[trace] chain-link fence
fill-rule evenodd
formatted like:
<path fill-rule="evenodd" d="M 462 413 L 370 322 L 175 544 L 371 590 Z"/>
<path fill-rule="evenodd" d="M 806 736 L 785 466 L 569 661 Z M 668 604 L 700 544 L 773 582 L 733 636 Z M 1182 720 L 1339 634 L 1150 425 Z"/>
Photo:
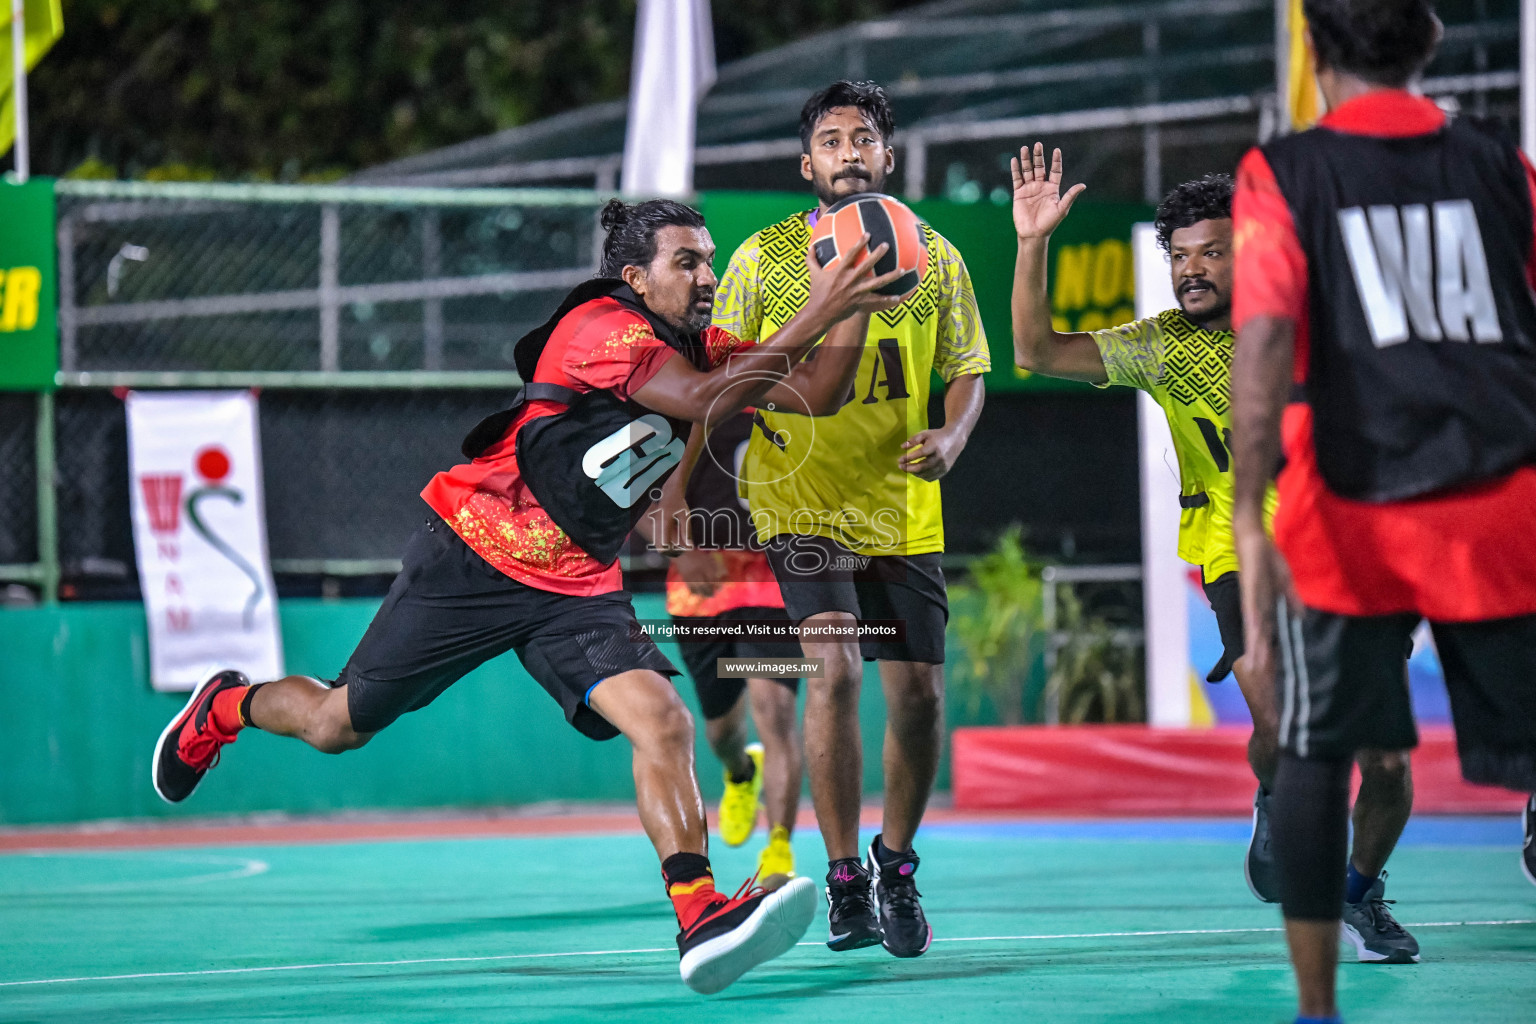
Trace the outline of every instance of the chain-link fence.
<path fill-rule="evenodd" d="M 40 563 L 37 532 L 37 487 L 36 433 L 39 399 L 34 395 L 0 394 L 0 525 L 0 565 L 31 566 Z"/>
<path fill-rule="evenodd" d="M 362 388 L 265 388 L 259 394 L 259 420 L 270 556 L 283 594 L 380 593 L 395 570 L 406 539 L 426 509 L 417 494 L 433 474 L 458 462 L 460 437 L 486 412 L 505 405 L 510 389 L 498 387 Z M 1128 396 L 994 395 L 965 455 L 945 481 L 946 550 L 962 558 L 988 549 L 1001 526 L 1014 521 L 1028 523 L 1030 548 L 1039 555 L 1070 560 L 1133 561 L 1140 556 L 1135 464 L 1135 408 Z M 20 582 L 44 589 L 53 578 L 67 599 L 138 599 L 131 524 L 125 405 L 111 387 L 69 387 L 52 396 L 0 395 L 0 583 Z M 52 430 L 56 486 L 47 492 L 57 509 L 39 514 L 36 457 L 40 405 Z M 997 465 L 1016 466 L 1017 474 L 1001 480 Z M 1099 472 L 1083 473 L 1080 466 L 1092 456 Z M 57 542 L 39 544 L 50 522 Z M 1033 453 L 1020 450 L 1018 438 L 1031 438 Z M 634 568 L 656 570 L 641 558 Z"/>
<path fill-rule="evenodd" d="M 511 341 L 546 314 L 551 300 L 591 274 L 596 263 L 598 197 L 584 192 L 59 182 L 58 197 L 60 358 L 65 384 L 100 383 L 99 374 L 165 373 L 303 373 L 511 371 Z"/>
<path fill-rule="evenodd" d="M 507 402 L 505 391 L 436 388 L 419 390 L 263 389 L 258 403 L 269 548 L 274 571 L 288 592 L 306 590 L 305 578 L 387 576 L 397 569 L 399 552 L 425 508 L 416 495 L 432 474 L 458 461 L 459 438 L 484 412 Z M 131 524 L 125 406 L 110 389 L 65 390 L 56 397 L 58 557 L 64 596 L 79 598 L 134 598 L 138 597 Z"/>
<path fill-rule="evenodd" d="M 379 593 L 396 568 L 405 540 L 425 509 L 417 495 L 431 475 L 459 461 L 459 439 L 482 415 L 504 405 L 520 381 L 512 366 L 512 343 L 549 313 L 568 288 L 594 273 L 599 196 L 584 192 L 299 187 L 60 182 L 58 188 L 60 371 L 53 395 L 0 394 L 0 584 L 25 585 L 47 597 L 136 599 L 138 594 L 129 500 L 124 388 L 257 388 L 270 556 L 283 593 Z M 1069 559 L 1132 560 L 1139 556 L 1133 403 L 1126 399 L 1052 395 L 990 397 L 986 423 L 946 482 L 946 525 L 948 551 L 962 555 L 986 550 L 1004 524 L 1024 522 L 1035 550 Z M 1018 476 L 999 480 L 996 465 L 1018 466 Z M 942 399 L 936 395 L 929 416 L 942 419 Z M 1079 472 L 1090 457 L 1103 472 Z"/>
<path fill-rule="evenodd" d="M 25 583 L 67 597 L 137 597 L 128 489 L 126 425 L 120 389 L 152 387 L 259 387 L 270 550 L 280 580 L 388 575 L 422 506 L 413 498 L 431 473 L 455 462 L 460 435 L 520 383 L 511 357 L 514 340 L 542 319 L 570 287 L 594 274 L 597 254 L 599 196 L 581 191 L 403 189 L 60 181 L 57 185 L 59 389 L 54 395 L 0 395 L 0 583 Z"/>

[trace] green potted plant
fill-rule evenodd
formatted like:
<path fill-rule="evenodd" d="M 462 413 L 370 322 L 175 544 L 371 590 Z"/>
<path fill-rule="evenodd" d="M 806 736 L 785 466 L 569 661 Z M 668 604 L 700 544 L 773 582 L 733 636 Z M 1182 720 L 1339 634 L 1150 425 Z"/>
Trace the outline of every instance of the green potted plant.
<path fill-rule="evenodd" d="M 1063 724 L 1145 722 L 1146 716 L 1140 645 L 1124 630 L 1117 630 L 1101 618 L 1087 615 L 1071 586 L 1058 591 L 1056 635 L 1044 696 L 1047 721 Z"/>
<path fill-rule="evenodd" d="M 1022 540 L 1022 528 L 1016 525 L 1005 530 L 991 551 L 972 562 L 966 579 L 951 590 L 953 614 L 950 627 L 963 653 L 951 686 L 964 718 L 974 723 L 983 719 L 989 703 L 1002 725 L 1018 725 L 1025 720 L 1026 684 L 1044 655 L 1045 638 L 1042 626 L 1042 584 L 1039 565 L 1029 557 Z"/>

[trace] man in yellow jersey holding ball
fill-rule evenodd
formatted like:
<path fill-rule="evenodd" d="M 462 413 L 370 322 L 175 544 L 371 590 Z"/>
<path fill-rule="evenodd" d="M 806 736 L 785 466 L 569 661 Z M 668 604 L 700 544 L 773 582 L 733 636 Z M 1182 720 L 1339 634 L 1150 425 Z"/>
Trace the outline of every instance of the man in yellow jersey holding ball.
<path fill-rule="evenodd" d="M 1048 167 L 1039 142 L 1013 162 L 1014 216 L 1018 247 L 1012 305 L 1015 360 L 1020 368 L 1101 386 L 1122 385 L 1147 391 L 1165 412 L 1173 438 L 1181 481 L 1179 557 L 1202 568 L 1203 587 L 1215 613 L 1225 651 L 1206 679 L 1215 682 L 1235 673 L 1254 722 L 1247 755 L 1258 782 L 1253 827 L 1244 874 L 1256 899 L 1279 902 L 1277 870 L 1270 850 L 1269 802 L 1278 763 L 1279 713 L 1275 694 L 1250 678 L 1243 660 L 1243 626 L 1232 515 L 1230 374 L 1233 351 L 1231 302 L 1235 260 L 1232 225 L 1233 178 L 1215 173 L 1175 187 L 1158 207 L 1155 229 L 1169 260 L 1178 306 L 1149 318 L 1098 331 L 1065 333 L 1053 330 L 1046 284 L 1048 240 L 1085 186 L 1078 184 L 1061 194 L 1061 152 L 1056 149 Z M 1341 912 L 1361 961 L 1416 962 L 1418 943 L 1394 920 L 1382 896 L 1382 869 L 1411 813 L 1412 790 L 1408 758 L 1401 753 L 1361 750 L 1357 756 L 1363 779 L 1354 814 L 1355 838 L 1349 864 L 1350 888 Z M 1272 518 L 1276 495 L 1272 485 L 1265 504 Z"/>
<path fill-rule="evenodd" d="M 874 317 L 853 390 L 837 414 L 813 419 L 779 409 L 759 408 L 740 477 L 791 619 L 801 624 L 803 654 L 824 661 L 824 676 L 808 679 L 803 737 L 813 799 L 828 855 L 829 947 L 839 951 L 881 943 L 896 957 L 915 957 L 926 951 L 933 936 L 918 899 L 913 839 L 931 791 L 942 743 L 944 634 L 948 605 L 941 565 L 943 529 L 939 480 L 957 460 L 981 411 L 988 350 L 967 271 L 955 248 L 924 224 L 928 264 L 917 290 L 897 308 Z M 735 252 L 717 290 L 714 323 L 750 341 L 768 338 L 792 317 L 808 295 L 805 253 L 818 218 L 847 195 L 882 191 L 895 163 L 893 115 L 884 93 L 875 83 L 839 81 L 809 98 L 801 114 L 801 175 L 811 184 L 820 205 L 756 232 Z M 885 802 L 882 830 L 861 852 L 858 834 L 863 765 L 858 713 L 862 658 L 878 662 L 888 712 L 883 748 Z M 935 370 L 945 382 L 945 425 L 931 429 L 927 417 L 930 380 Z M 856 621 L 889 620 L 889 634 L 858 637 Z"/>

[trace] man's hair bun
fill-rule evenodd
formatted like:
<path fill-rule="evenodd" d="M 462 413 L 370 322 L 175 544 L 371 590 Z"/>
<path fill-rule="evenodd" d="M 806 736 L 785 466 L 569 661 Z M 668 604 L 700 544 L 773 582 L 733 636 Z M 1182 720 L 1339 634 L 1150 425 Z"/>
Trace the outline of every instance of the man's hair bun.
<path fill-rule="evenodd" d="M 629 221 L 633 208 L 619 199 L 615 198 L 609 200 L 603 208 L 600 215 L 600 222 L 603 229 L 610 232 L 622 227 Z"/>
<path fill-rule="evenodd" d="M 661 228 L 672 225 L 694 228 L 704 228 L 704 218 L 696 210 L 675 201 L 666 199 L 652 199 L 631 205 L 614 198 L 603 207 L 599 220 L 606 233 L 598 276 L 617 279 L 626 265 L 648 266 L 654 259 L 657 251 L 656 234 Z"/>

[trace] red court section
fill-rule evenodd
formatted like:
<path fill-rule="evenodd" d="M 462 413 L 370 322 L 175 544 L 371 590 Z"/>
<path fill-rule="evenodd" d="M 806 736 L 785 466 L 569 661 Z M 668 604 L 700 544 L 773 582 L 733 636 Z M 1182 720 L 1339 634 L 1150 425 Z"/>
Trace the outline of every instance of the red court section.
<path fill-rule="evenodd" d="M 1007 811 L 1069 816 L 1160 816 L 1245 814 L 1251 811 L 1255 782 L 1246 761 L 1247 728 L 1157 729 L 1140 726 L 1019 727 L 960 728 L 953 733 L 952 772 L 954 807 L 960 811 Z M 1415 813 L 1519 813 L 1524 798 L 1506 790 L 1469 784 L 1461 780 L 1453 735 L 1449 727 L 1424 727 L 1413 760 Z"/>

